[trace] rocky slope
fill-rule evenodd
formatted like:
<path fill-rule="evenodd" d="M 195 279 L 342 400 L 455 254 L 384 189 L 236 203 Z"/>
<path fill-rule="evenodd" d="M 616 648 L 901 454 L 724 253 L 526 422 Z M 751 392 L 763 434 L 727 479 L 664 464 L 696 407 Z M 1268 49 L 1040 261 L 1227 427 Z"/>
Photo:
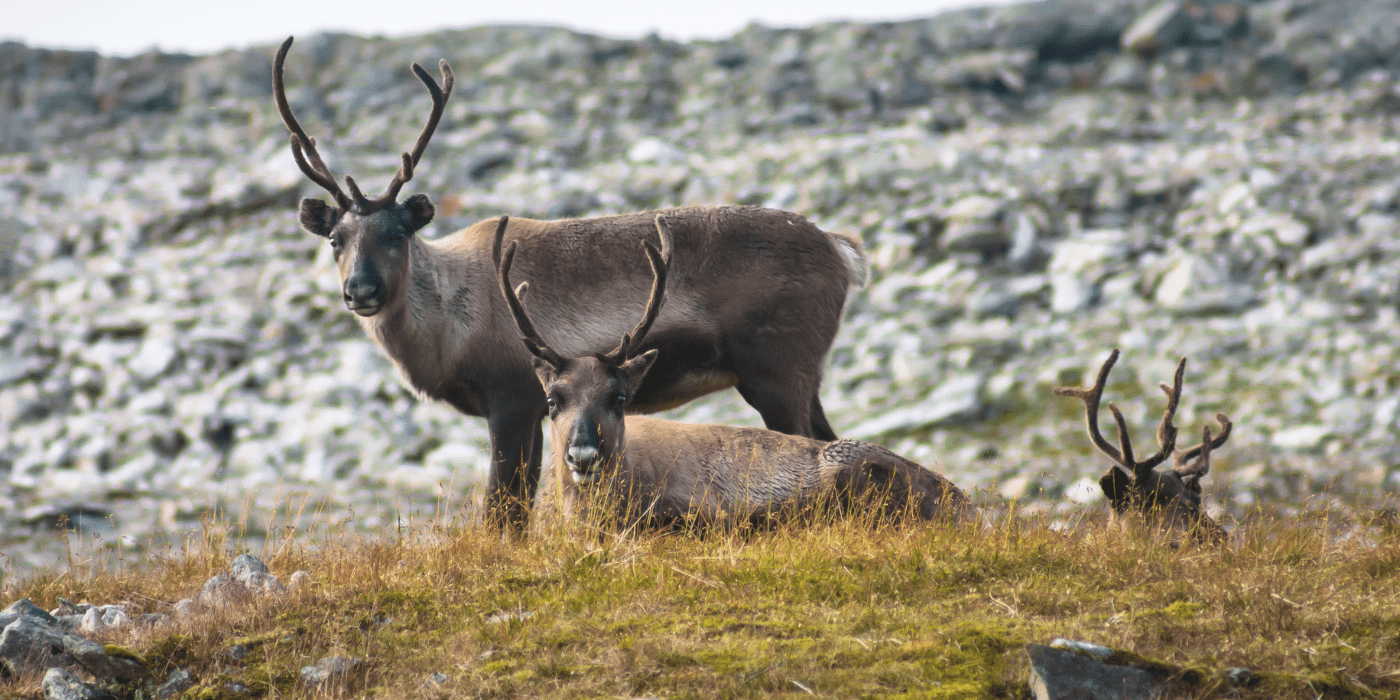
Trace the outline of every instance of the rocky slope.
<path fill-rule="evenodd" d="M 1395 0 L 1117 3 L 1057 0 L 904 22 L 773 29 L 755 26 L 719 43 L 606 39 L 548 27 L 480 27 L 397 40 L 326 34 L 301 38 L 287 63 L 291 101 L 335 171 L 385 183 L 426 115 L 428 100 L 406 66 L 449 58 L 459 85 L 410 191 L 430 193 L 440 214 L 423 235 L 436 237 L 488 216 L 575 217 L 687 204 L 756 203 L 800 212 L 827 229 L 861 233 L 873 259 L 872 283 L 854 296 L 831 359 L 823 400 L 842 435 L 879 440 L 941 469 L 961 485 L 1061 509 L 1093 500 L 1105 460 L 1090 454 L 1078 402 L 1052 396 L 1054 385 L 1084 383 L 1114 346 L 1125 350 L 1109 392 L 1147 442 L 1177 357 L 1190 355 L 1181 423 L 1195 436 L 1206 417 L 1225 410 L 1238 424 L 1208 481 L 1217 506 L 1237 515 L 1257 501 L 1297 508 L 1324 490 L 1353 502 L 1400 488 L 1397 436 L 1400 279 L 1399 13 Z M 202 57 L 154 54 L 125 59 L 0 44 L 0 529 L 11 574 L 56 561 L 52 525 L 65 518 L 103 547 L 160 546 L 214 511 L 246 513 L 249 533 L 273 527 L 275 503 L 292 495 L 367 529 L 460 503 L 486 464 L 484 423 L 413 399 L 342 307 L 329 248 L 296 225 L 296 199 L 323 194 L 296 170 L 270 96 L 271 46 Z M 757 424 L 757 416 L 730 391 L 674 412 L 681 419 Z"/>

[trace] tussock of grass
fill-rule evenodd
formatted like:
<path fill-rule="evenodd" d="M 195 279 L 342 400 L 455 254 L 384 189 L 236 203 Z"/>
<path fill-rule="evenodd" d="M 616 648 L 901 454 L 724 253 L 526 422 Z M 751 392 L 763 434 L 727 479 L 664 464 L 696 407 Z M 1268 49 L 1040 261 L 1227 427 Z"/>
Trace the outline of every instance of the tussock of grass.
<path fill-rule="evenodd" d="M 1258 522 L 1242 525 L 1229 548 L 1170 547 L 1156 537 L 1089 522 L 1058 532 L 1033 519 L 1009 517 L 998 524 L 867 529 L 850 522 L 704 537 L 638 536 L 602 542 L 571 527 L 544 526 L 523 544 L 504 543 L 476 526 L 444 527 L 429 523 L 390 538 L 288 539 L 262 553 L 275 574 L 310 569 L 314 584 L 279 600 L 232 612 L 205 613 L 155 632 L 113 634 L 107 641 L 139 654 L 159 681 L 177 667 L 188 668 L 200 684 L 185 697 L 224 698 L 224 682 L 239 682 L 259 697 L 756 697 L 768 695 L 913 698 L 1028 697 L 1025 644 L 1065 636 L 1125 650 L 1116 661 L 1136 664 L 1175 684 L 1176 697 L 1338 698 L 1400 696 L 1400 537 L 1374 529 L 1372 540 L 1337 538 L 1328 523 Z M 168 603 L 194 594 L 206 578 L 225 569 L 240 547 L 213 527 L 206 546 L 123 575 L 79 570 L 29 581 L 6 593 L 51 607 L 58 596 L 102 602 L 130 601 L 136 613 L 162 610 Z M 299 669 L 331 654 L 365 659 L 345 687 L 313 692 L 300 684 Z M 1219 676 L 1230 665 L 1250 668 L 1258 675 L 1253 687 L 1231 688 Z M 37 696 L 36 678 L 0 682 L 7 696 Z M 236 643 L 248 651 L 238 662 L 225 653 Z M 425 681 L 435 672 L 450 678 L 439 687 Z M 135 685 L 119 692 L 135 698 Z"/>

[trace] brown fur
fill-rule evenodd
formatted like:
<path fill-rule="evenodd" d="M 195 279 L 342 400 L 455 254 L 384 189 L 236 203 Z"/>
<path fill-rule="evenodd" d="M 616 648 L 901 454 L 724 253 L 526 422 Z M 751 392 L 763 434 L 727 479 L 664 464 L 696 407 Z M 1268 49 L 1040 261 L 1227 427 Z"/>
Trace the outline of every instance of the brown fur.
<path fill-rule="evenodd" d="M 281 80 L 288 39 L 274 60 L 274 98 L 291 135 L 293 153 L 309 179 L 331 192 L 335 204 L 303 199 L 299 220 L 308 231 L 328 238 L 335 250 L 346 304 L 416 392 L 488 421 L 494 457 L 485 495 L 488 518 L 518 531 L 525 526 L 539 476 L 544 396 L 531 368 L 530 356 L 514 336 L 509 312 L 495 286 L 494 243 L 518 245 L 520 271 L 533 282 L 533 295 L 555 346 L 573 356 L 610 349 L 643 307 L 650 286 L 639 242 L 656 239 L 655 212 L 566 221 L 487 220 L 431 242 L 414 234 L 433 219 L 433 206 L 422 193 L 397 202 L 398 189 L 410 179 L 451 90 L 451 68 L 442 61 L 443 91 L 415 63 L 415 71 L 434 98 L 433 114 L 384 195 L 369 200 L 346 178 L 352 194 L 344 194 L 288 106 Z M 664 351 L 629 406 L 635 413 L 663 410 L 733 385 L 775 431 L 834 440 L 835 436 L 818 399 L 823 360 L 838 329 L 848 289 L 863 282 L 866 264 L 857 238 L 824 232 L 798 215 L 753 206 L 675 208 L 661 212 L 672 222 L 673 302 L 662 314 L 644 346 Z"/>

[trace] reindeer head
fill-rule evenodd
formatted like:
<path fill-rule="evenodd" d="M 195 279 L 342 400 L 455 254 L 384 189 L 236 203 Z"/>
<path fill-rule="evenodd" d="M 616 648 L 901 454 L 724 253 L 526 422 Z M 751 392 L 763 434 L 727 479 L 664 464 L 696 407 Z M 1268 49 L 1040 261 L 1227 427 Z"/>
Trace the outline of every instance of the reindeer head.
<path fill-rule="evenodd" d="M 1108 406 L 1115 419 L 1121 450 L 1109 444 L 1099 431 L 1097 411 L 1108 376 L 1120 354 L 1116 348 L 1101 368 L 1094 386 L 1090 389 L 1063 387 L 1054 389 L 1056 395 L 1079 398 L 1085 403 L 1087 430 L 1093 444 L 1116 464 L 1101 478 L 1100 484 L 1116 515 L 1140 513 L 1151 522 L 1187 532 L 1197 541 L 1215 543 L 1224 542 L 1226 532 L 1206 514 L 1200 481 L 1209 471 L 1211 450 L 1221 447 L 1229 438 L 1233 425 L 1224 413 L 1216 413 L 1216 420 L 1221 426 L 1219 435 L 1213 438 L 1209 425 L 1203 429 L 1204 438 L 1201 444 L 1186 450 L 1176 450 L 1177 429 L 1172 422 L 1181 396 L 1186 358 L 1181 359 L 1175 372 L 1173 385 L 1159 384 L 1167 396 L 1167 406 L 1157 433 L 1160 451 L 1142 461 L 1136 461 L 1125 420 L 1119 409 L 1111 401 Z M 1170 454 L 1174 466 L 1169 470 L 1155 470 Z"/>
<path fill-rule="evenodd" d="M 534 327 L 520 301 L 528 291 L 528 281 L 513 290 L 510 284 L 509 275 L 517 244 L 512 242 L 499 261 L 498 281 L 525 344 L 534 357 L 533 366 L 546 394 L 554 450 L 569 468 L 576 483 L 589 484 L 599 481 L 607 468 L 616 466 L 625 443 L 624 411 L 656 358 L 657 350 L 634 354 L 657 317 L 664 297 L 668 262 L 656 246 L 647 240 L 643 244 L 654 275 L 652 290 L 642 319 L 630 333 L 624 334 L 619 345 L 611 352 L 590 357 L 564 358 L 548 347 Z M 656 222 L 664 250 L 671 250 L 669 228 L 659 215 Z M 506 224 L 503 216 L 496 232 L 495 250 L 499 250 Z"/>
<path fill-rule="evenodd" d="M 427 88 L 433 98 L 433 109 L 411 152 L 402 154 L 402 165 L 383 194 L 371 199 L 363 195 L 353 178 L 348 175 L 344 178 L 350 195 L 341 190 L 317 150 L 315 140 L 307 135 L 293 115 L 286 97 L 283 82 L 283 64 L 293 40 L 290 36 L 280 47 L 275 58 L 273 72 L 274 97 L 282 119 L 289 130 L 292 152 L 299 167 L 307 177 L 333 195 L 334 205 L 315 199 L 303 199 L 300 206 L 300 223 L 307 231 L 328 238 L 334 252 L 342 283 L 343 296 L 347 308 L 364 317 L 373 316 L 402 293 L 408 273 L 408 243 L 411 236 L 432 220 L 435 209 L 425 194 L 413 195 L 400 204 L 397 200 L 402 185 L 409 181 L 442 115 L 455 80 L 446 60 L 438 62 L 444 83 L 442 90 L 419 64 L 413 63 L 411 68 Z"/>

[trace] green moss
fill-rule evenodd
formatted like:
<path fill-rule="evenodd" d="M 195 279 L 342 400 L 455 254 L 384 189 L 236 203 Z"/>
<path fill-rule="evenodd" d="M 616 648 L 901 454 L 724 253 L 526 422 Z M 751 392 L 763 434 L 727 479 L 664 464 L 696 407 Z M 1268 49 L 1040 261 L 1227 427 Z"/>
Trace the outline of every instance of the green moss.
<path fill-rule="evenodd" d="M 1161 613 L 1179 620 L 1190 620 L 1195 619 L 1204 606 L 1198 603 L 1183 600 L 1179 600 L 1161 609 Z"/>
<path fill-rule="evenodd" d="M 173 634 L 155 640 L 145 655 L 152 663 L 150 665 L 156 667 L 188 667 L 197 661 L 193 651 L 192 640 L 185 634 Z"/>
<path fill-rule="evenodd" d="M 481 667 L 482 671 L 489 674 L 508 674 L 512 672 L 516 664 L 508 660 L 494 660 L 487 663 Z"/>
<path fill-rule="evenodd" d="M 226 686 L 235 679 L 225 674 L 221 674 L 200 683 L 186 691 L 181 697 L 182 699 L 197 700 L 246 700 L 247 696 L 233 691 Z"/>
<path fill-rule="evenodd" d="M 149 665 L 145 657 L 122 646 L 114 644 L 108 644 L 104 646 L 104 651 L 108 656 L 126 659 L 133 661 L 146 668 Z"/>
<path fill-rule="evenodd" d="M 255 694 L 265 693 L 286 694 L 292 691 L 298 683 L 300 678 L 299 669 L 294 669 L 287 667 L 279 667 L 279 664 L 272 662 L 262 662 L 250 666 L 245 670 L 241 679 Z"/>

